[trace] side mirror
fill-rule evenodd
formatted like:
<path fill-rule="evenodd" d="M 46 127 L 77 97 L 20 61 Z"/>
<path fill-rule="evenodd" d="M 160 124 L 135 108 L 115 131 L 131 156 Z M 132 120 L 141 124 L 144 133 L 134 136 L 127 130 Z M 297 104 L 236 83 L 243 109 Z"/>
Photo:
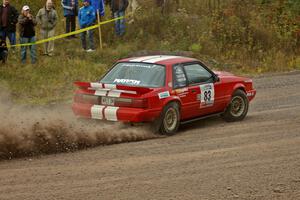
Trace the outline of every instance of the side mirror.
<path fill-rule="evenodd" d="M 220 79 L 217 74 L 215 74 L 214 79 L 215 82 L 219 82 L 220 80 Z"/>

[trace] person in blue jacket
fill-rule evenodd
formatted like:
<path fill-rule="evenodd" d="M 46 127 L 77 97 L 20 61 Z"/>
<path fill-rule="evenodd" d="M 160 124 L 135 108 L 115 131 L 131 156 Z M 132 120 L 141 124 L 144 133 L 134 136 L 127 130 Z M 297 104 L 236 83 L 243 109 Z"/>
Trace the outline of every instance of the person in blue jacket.
<path fill-rule="evenodd" d="M 75 31 L 76 27 L 76 17 L 78 13 L 78 0 L 61 0 L 61 4 L 63 8 L 64 14 L 65 19 L 66 17 L 66 33 Z M 74 35 L 70 37 L 75 37 L 75 35 Z"/>
<path fill-rule="evenodd" d="M 95 23 L 96 17 L 96 13 L 94 9 L 91 5 L 91 0 L 83 0 L 83 4 L 84 6 L 80 8 L 78 15 L 80 28 L 85 28 L 91 26 Z M 82 45 L 83 49 L 87 51 L 88 52 L 94 51 L 95 50 L 94 39 L 93 30 L 88 30 L 90 31 L 83 32 L 81 33 L 81 37 Z M 86 35 L 87 36 L 88 34 L 88 41 L 89 45 L 87 45 Z"/>

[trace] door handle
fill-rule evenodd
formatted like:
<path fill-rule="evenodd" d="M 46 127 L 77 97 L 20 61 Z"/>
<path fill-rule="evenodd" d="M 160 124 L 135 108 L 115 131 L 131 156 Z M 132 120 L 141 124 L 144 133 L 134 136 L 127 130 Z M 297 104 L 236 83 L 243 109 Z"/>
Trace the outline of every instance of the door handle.
<path fill-rule="evenodd" d="M 194 89 L 191 90 L 192 93 L 196 93 L 196 90 Z"/>

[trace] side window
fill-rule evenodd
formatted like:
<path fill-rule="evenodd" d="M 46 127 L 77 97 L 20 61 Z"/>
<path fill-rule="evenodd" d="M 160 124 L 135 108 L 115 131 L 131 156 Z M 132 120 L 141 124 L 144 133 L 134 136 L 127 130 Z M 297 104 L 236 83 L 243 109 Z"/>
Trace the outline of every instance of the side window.
<path fill-rule="evenodd" d="M 212 81 L 213 76 L 212 75 L 209 71 L 207 71 L 204 67 L 199 64 L 193 64 L 189 65 L 185 65 L 184 68 L 185 71 L 187 76 L 188 82 L 188 84 L 191 84 L 204 83 Z"/>
<path fill-rule="evenodd" d="M 182 65 L 176 65 L 174 66 L 173 67 L 173 88 L 177 88 L 186 87 L 187 85 L 187 79 L 183 69 Z"/>

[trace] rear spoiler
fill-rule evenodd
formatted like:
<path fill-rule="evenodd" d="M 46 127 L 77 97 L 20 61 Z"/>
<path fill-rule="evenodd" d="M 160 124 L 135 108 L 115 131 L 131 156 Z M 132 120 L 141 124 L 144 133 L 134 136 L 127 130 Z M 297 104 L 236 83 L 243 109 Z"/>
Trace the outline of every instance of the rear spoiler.
<path fill-rule="evenodd" d="M 97 82 L 81 82 L 77 81 L 79 82 L 74 82 L 74 85 L 80 88 L 81 89 L 98 91 L 101 90 L 109 91 L 114 90 L 123 91 L 126 93 L 131 93 L 135 94 L 138 93 L 143 94 L 148 92 L 153 91 L 153 89 L 144 87 L 128 86 L 124 85 L 110 84 L 105 84 Z"/>

